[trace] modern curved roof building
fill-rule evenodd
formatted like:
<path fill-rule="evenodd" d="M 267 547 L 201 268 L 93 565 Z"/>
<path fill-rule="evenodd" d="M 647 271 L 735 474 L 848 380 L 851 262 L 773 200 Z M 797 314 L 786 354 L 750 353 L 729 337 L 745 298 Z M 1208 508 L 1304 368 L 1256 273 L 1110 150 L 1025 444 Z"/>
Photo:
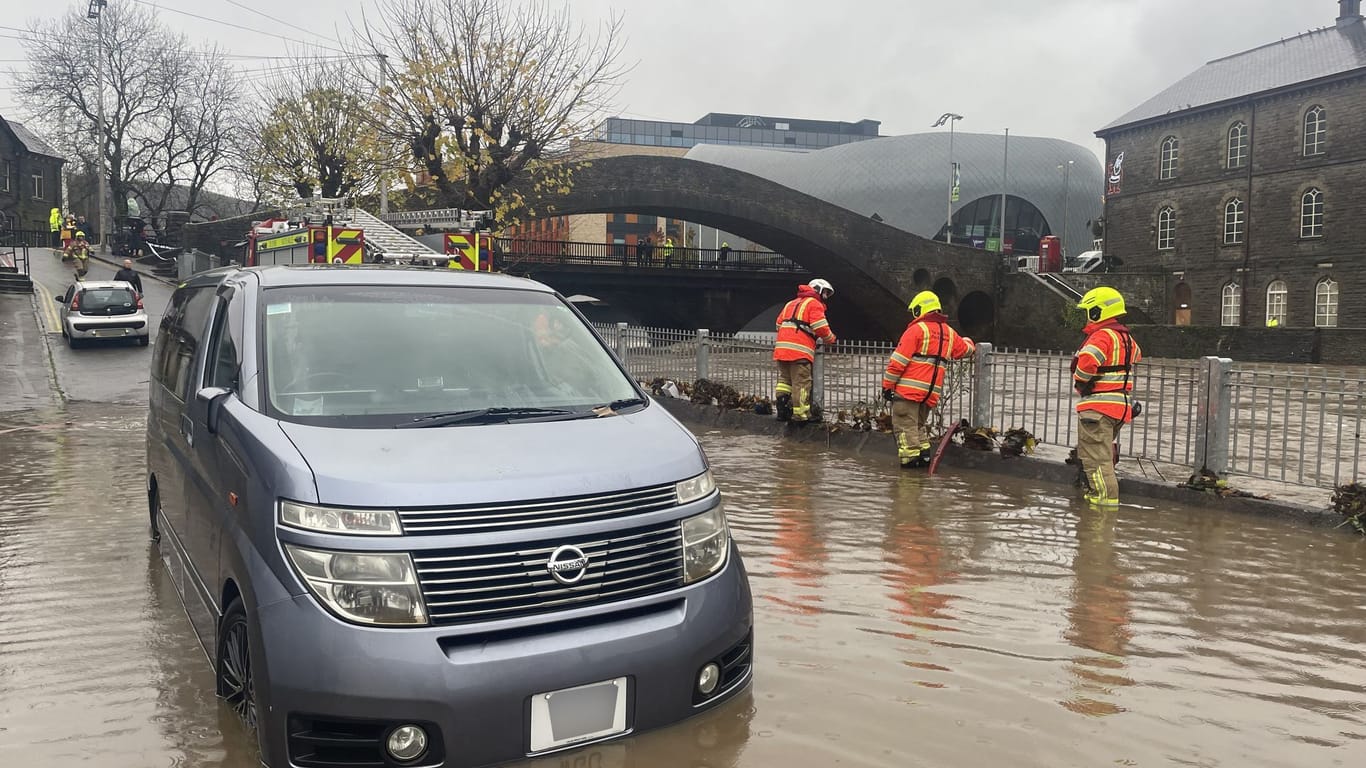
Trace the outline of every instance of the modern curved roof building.
<path fill-rule="evenodd" d="M 999 227 L 999 202 L 1006 168 L 1006 236 L 1021 251 L 1035 251 L 1038 236 L 1059 234 L 1068 255 L 1089 249 L 1093 238 L 1088 223 L 1102 214 L 1103 168 L 1096 154 L 1081 146 L 1057 139 L 1010 136 L 1008 161 L 1005 135 L 960 133 L 953 135 L 953 160 L 960 165 L 960 200 L 954 204 L 954 242 L 984 246 Z M 924 237 L 942 239 L 948 206 L 950 175 L 950 134 L 943 132 L 882 137 L 811 151 L 797 151 L 698 143 L 685 157 L 749 172 L 870 217 L 875 214 L 887 223 Z"/>

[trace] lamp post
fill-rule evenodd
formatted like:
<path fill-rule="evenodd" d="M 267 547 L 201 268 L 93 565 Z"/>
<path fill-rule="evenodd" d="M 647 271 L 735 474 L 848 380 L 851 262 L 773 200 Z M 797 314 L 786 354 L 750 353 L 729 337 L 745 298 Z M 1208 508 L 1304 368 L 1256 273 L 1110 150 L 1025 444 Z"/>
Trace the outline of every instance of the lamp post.
<path fill-rule="evenodd" d="M 98 154 L 98 212 L 100 253 L 109 254 L 109 243 L 105 233 L 109 231 L 108 220 L 110 214 L 108 210 L 108 178 L 106 172 L 106 144 L 107 136 L 104 111 L 104 81 L 103 70 L 104 50 L 102 32 L 102 10 L 107 4 L 107 0 L 89 0 L 87 18 L 95 21 L 97 36 L 96 56 L 97 86 Z"/>
<path fill-rule="evenodd" d="M 1068 250 L 1068 222 L 1070 202 L 1070 167 L 1074 164 L 1074 160 L 1069 160 L 1064 164 L 1057 165 L 1058 169 L 1063 170 L 1065 183 L 1064 197 L 1062 249 L 1062 254 L 1065 260 Z"/>
<path fill-rule="evenodd" d="M 952 244 L 952 210 L 958 179 L 957 165 L 953 162 L 954 125 L 957 121 L 963 119 L 963 116 L 949 112 L 944 114 L 930 127 L 935 128 L 940 127 L 947 122 L 950 128 L 949 155 L 950 172 L 949 185 L 949 195 L 946 222 L 946 243 Z"/>

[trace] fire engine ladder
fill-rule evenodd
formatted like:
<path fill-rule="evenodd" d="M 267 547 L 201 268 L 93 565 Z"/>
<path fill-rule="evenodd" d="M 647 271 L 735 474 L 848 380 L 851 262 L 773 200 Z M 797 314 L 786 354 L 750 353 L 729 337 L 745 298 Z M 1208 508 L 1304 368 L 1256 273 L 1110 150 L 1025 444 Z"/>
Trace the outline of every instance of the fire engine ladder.
<path fill-rule="evenodd" d="M 363 230 L 366 246 L 391 260 L 408 260 L 415 256 L 428 255 L 439 252 L 415 239 L 377 217 L 359 208 L 352 208 L 352 223 Z"/>

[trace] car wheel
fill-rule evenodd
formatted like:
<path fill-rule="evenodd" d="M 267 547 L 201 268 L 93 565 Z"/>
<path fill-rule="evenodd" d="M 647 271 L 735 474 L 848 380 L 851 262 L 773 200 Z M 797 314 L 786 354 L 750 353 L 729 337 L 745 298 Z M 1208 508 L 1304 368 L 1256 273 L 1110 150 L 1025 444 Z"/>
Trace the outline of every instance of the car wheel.
<path fill-rule="evenodd" d="M 141 336 L 137 337 L 137 341 L 138 345 L 144 347 L 149 345 L 149 336 Z"/>
<path fill-rule="evenodd" d="M 79 340 L 72 336 L 68 335 L 67 338 L 69 348 L 74 349 L 80 348 L 83 342 Z"/>
<path fill-rule="evenodd" d="M 250 634 L 246 614 L 240 596 L 229 605 L 222 620 L 217 648 L 217 692 L 251 734 L 256 737 L 257 713 L 254 679 L 251 659 Z"/>
<path fill-rule="evenodd" d="M 159 529 L 159 520 L 161 513 L 158 491 L 154 489 L 149 491 L 148 498 L 150 529 L 150 533 L 152 541 L 159 541 L 161 537 Z"/>

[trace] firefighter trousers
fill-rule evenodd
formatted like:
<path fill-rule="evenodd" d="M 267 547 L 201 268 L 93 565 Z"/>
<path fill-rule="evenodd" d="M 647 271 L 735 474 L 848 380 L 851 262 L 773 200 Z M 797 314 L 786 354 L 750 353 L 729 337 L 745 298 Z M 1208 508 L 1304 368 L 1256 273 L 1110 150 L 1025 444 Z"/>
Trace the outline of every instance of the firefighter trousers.
<path fill-rule="evenodd" d="M 931 410 L 924 402 L 913 402 L 898 398 L 892 402 L 891 413 L 893 431 L 897 444 L 899 462 L 905 467 L 922 458 L 928 459 L 931 446 L 927 422 Z"/>
<path fill-rule="evenodd" d="M 798 361 L 778 361 L 778 381 L 775 392 L 780 400 L 785 395 L 790 396 L 792 411 L 792 421 L 808 421 L 811 415 L 812 364 L 810 361 L 800 360 Z"/>
<path fill-rule="evenodd" d="M 1119 499 L 1119 486 L 1113 462 L 1113 443 L 1117 440 L 1124 425 L 1123 421 L 1092 411 L 1083 411 L 1078 414 L 1079 419 L 1077 455 L 1082 464 L 1084 475 L 1091 490 L 1087 495 L 1087 499 L 1103 506 L 1117 506 Z"/>

